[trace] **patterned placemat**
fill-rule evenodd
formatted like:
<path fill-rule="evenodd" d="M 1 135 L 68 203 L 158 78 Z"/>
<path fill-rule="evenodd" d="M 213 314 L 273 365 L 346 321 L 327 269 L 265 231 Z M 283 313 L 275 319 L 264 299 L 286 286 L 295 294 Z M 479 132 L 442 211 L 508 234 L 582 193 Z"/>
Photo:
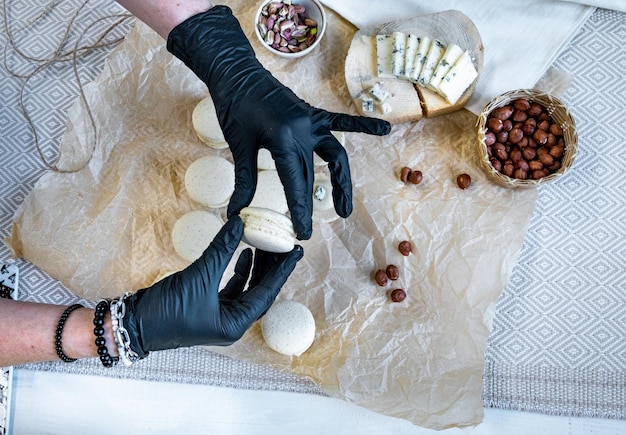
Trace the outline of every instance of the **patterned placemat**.
<path fill-rule="evenodd" d="M 573 83 L 563 98 L 575 117 L 579 135 L 579 153 L 570 173 L 558 182 L 540 188 L 536 210 L 532 218 L 521 255 L 513 271 L 510 283 L 499 300 L 487 351 L 484 378 L 484 401 L 487 406 L 560 415 L 626 418 L 626 217 L 626 149 L 623 144 L 626 133 L 626 81 L 623 73 L 626 67 L 626 13 L 598 9 L 556 61 L 555 66 L 573 74 Z"/>

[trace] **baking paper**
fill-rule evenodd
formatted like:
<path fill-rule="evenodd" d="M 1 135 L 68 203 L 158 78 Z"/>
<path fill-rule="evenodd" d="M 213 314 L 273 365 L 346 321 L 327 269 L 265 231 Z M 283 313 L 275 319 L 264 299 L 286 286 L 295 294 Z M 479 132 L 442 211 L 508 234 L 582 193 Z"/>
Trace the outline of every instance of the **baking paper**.
<path fill-rule="evenodd" d="M 506 284 L 519 252 L 537 196 L 536 190 L 509 190 L 490 183 L 477 167 L 474 148 L 476 116 L 465 110 L 439 118 L 393 126 L 391 134 L 383 138 L 347 132 L 345 145 L 349 155 L 354 187 L 354 213 L 347 219 L 315 223 L 313 239 L 302 242 L 306 252 L 278 298 L 297 300 L 307 305 L 315 317 L 317 329 L 314 345 L 300 357 L 286 357 L 272 351 L 263 343 L 258 322 L 236 345 L 209 349 L 256 363 L 265 363 L 314 380 L 329 395 L 433 429 L 478 424 L 482 419 L 483 408 L 481 399 L 484 352 L 497 299 Z M 203 207 L 189 199 L 184 187 L 184 171 L 195 158 L 215 153 L 232 160 L 229 149 L 218 151 L 201 144 L 190 125 L 193 108 L 209 91 L 185 66 L 166 51 L 164 41 L 139 21 L 123 43 L 111 54 L 100 77 L 85 90 L 97 126 L 94 132 L 81 100 L 70 109 L 58 167 L 79 171 L 65 174 L 52 172 L 44 174 L 16 212 L 12 234 L 7 242 L 17 256 L 26 258 L 84 298 L 112 297 L 150 285 L 161 275 L 183 268 L 188 264 L 174 252 L 170 237 L 173 224 L 183 213 Z M 328 31 L 314 53 L 297 60 L 286 60 L 266 51 L 254 37 L 253 20 L 256 7 L 241 0 L 229 2 L 264 65 L 306 101 L 323 109 L 357 114 L 344 83 L 344 59 L 356 28 L 330 11 Z M 401 278 L 384 288 L 376 285 L 372 274 L 390 263 L 398 266 Z M 404 184 L 398 177 L 403 165 L 424 172 L 420 185 Z M 390 303 L 388 292 L 399 286 L 409 294 L 403 303 Z M 467 190 L 458 189 L 455 179 L 460 172 L 472 175 L 472 185 Z M 404 258 L 396 248 L 401 240 L 413 242 L 414 254 Z M 225 208 L 213 211 L 223 217 Z"/>

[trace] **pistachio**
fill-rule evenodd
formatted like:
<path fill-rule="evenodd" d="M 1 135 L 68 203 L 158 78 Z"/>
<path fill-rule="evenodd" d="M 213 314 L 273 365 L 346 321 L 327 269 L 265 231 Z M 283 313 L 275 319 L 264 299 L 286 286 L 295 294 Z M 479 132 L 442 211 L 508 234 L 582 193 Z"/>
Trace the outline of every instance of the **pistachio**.
<path fill-rule="evenodd" d="M 314 43 L 317 37 L 318 23 L 313 19 L 308 17 L 306 13 L 306 8 L 302 5 L 279 2 L 271 2 L 262 8 L 257 24 L 259 32 L 266 44 L 281 52 L 298 52 L 306 49 Z"/>

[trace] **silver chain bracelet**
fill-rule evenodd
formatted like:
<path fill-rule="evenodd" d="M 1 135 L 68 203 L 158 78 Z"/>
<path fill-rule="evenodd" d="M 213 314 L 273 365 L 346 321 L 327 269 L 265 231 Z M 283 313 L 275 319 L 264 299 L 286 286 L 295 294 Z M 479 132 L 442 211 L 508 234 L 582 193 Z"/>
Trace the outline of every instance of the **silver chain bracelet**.
<path fill-rule="evenodd" d="M 113 333 L 117 347 L 120 359 L 125 366 L 129 366 L 140 359 L 137 353 L 132 350 L 130 346 L 130 338 L 128 333 L 124 326 L 123 321 L 126 311 L 126 306 L 123 301 L 133 293 L 127 292 L 122 296 L 114 299 L 110 303 L 110 309 Z"/>

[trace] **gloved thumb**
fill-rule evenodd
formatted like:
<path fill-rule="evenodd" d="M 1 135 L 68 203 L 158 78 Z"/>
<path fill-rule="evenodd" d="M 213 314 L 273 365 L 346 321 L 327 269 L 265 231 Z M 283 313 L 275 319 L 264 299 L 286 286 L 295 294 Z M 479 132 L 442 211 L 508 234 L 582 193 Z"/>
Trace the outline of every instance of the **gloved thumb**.
<path fill-rule="evenodd" d="M 246 317 L 245 321 L 251 323 L 255 321 L 264 313 L 268 310 L 276 298 L 281 289 L 294 269 L 297 263 L 303 256 L 303 250 L 300 245 L 296 245 L 292 251 L 287 254 L 267 272 L 262 280 L 255 286 L 242 294 L 239 300 L 247 309 L 242 315 Z"/>

